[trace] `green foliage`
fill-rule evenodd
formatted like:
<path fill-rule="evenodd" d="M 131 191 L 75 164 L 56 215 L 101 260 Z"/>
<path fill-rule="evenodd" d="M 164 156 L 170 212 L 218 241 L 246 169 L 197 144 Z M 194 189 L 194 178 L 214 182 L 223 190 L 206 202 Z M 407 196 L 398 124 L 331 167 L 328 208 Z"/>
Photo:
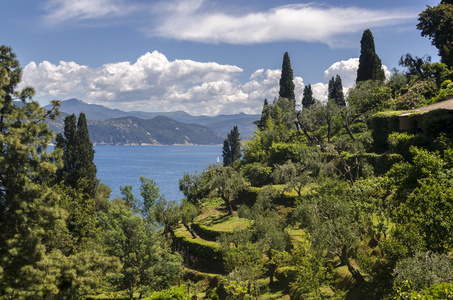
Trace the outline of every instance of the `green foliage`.
<path fill-rule="evenodd" d="M 253 186 L 259 187 L 267 184 L 271 183 L 271 176 L 272 168 L 270 167 L 264 166 L 260 163 L 256 162 L 253 163 L 244 165 L 241 169 L 242 172 L 244 177 Z"/>
<path fill-rule="evenodd" d="M 360 237 L 360 227 L 356 215 L 358 212 L 354 210 L 352 204 L 348 199 L 345 193 L 347 190 L 345 182 L 329 179 L 324 179 L 320 182 L 315 194 L 311 195 L 296 208 L 295 217 L 306 228 L 310 230 L 312 243 L 314 248 L 318 253 L 322 253 L 331 259 L 337 257 L 340 261 L 342 265 L 346 265 L 351 274 L 358 283 L 364 282 L 364 279 L 359 271 L 352 264 L 350 260 L 354 255 L 357 248 Z"/>
<path fill-rule="evenodd" d="M 425 128 L 424 133 L 426 137 L 433 141 L 441 135 L 448 139 L 453 139 L 453 116 L 449 110 L 442 110 L 438 109 L 440 110 L 435 110 L 424 114 L 423 119 L 424 126 Z"/>
<path fill-rule="evenodd" d="M 321 258 L 312 248 L 308 241 L 304 241 L 304 242 L 294 247 L 294 248 L 291 252 L 291 263 L 295 268 L 294 277 L 291 284 L 294 290 L 293 293 L 296 293 L 305 298 L 312 296 L 314 298 L 325 297 L 328 295 L 324 295 L 322 288 L 327 285 L 328 286 L 332 279 L 332 269 L 325 266 L 325 265 Z"/>
<path fill-rule="evenodd" d="M 394 299 L 397 300 L 448 300 L 453 299 L 453 284 L 449 283 L 442 283 L 436 284 L 419 292 L 411 290 L 411 282 L 405 282 L 403 286 L 396 289 L 397 293 Z"/>
<path fill-rule="evenodd" d="M 15 90 L 21 79 L 21 70 L 15 55 L 9 47 L 0 46 L 0 142 L 1 146 L 0 155 L 0 168 L 2 175 L 0 190 L 0 294 L 3 299 L 21 299 L 40 298 L 46 295 L 53 295 L 59 293 L 57 277 L 60 271 L 58 261 L 46 250 L 45 232 L 53 229 L 64 221 L 64 212 L 57 205 L 59 197 L 57 193 L 47 185 L 47 180 L 54 175 L 59 164 L 61 155 L 61 151 L 46 152 L 47 146 L 53 139 L 53 135 L 44 121 L 48 118 L 49 112 L 39 106 L 37 102 L 26 102 L 33 94 L 33 89 L 27 88 L 19 92 Z M 12 100 L 17 98 L 21 99 L 25 104 L 21 107 L 12 106 Z M 58 249 L 54 249 L 56 256 L 60 254 Z"/>
<path fill-rule="evenodd" d="M 399 62 L 397 63 L 400 65 L 406 67 L 407 71 L 406 72 L 406 76 L 419 78 L 420 79 L 425 78 L 425 76 L 424 72 L 422 68 L 423 65 L 431 62 L 431 57 L 427 55 L 426 55 L 422 57 L 416 57 L 418 56 L 413 57 L 411 54 L 407 53 L 406 55 L 402 56 L 401 57 Z"/>
<path fill-rule="evenodd" d="M 443 282 L 449 282 L 453 281 L 453 264 L 451 260 L 447 255 L 428 252 L 424 253 L 420 252 L 415 254 L 415 256 L 400 260 L 397 263 L 393 273 L 395 277 L 395 284 L 400 287 L 404 286 L 405 282 L 411 282 L 410 288 L 413 290 L 420 291 L 424 289 Z"/>
<path fill-rule="evenodd" d="M 394 132 L 388 136 L 389 150 L 393 153 L 399 154 L 406 160 L 410 160 L 411 156 L 410 147 L 413 146 L 423 146 L 425 143 L 423 136 L 419 135 L 404 133 Z"/>
<path fill-rule="evenodd" d="M 399 110 L 408 110 L 421 107 L 427 105 L 430 98 L 435 95 L 437 90 L 435 81 L 431 78 L 430 80 L 418 81 L 414 83 L 412 87 L 408 91 L 408 92 L 401 96 L 396 99 L 396 108 Z"/>
<path fill-rule="evenodd" d="M 444 63 L 452 67 L 453 63 L 453 54 L 451 42 L 452 38 L 452 34 L 451 29 L 453 25 L 452 21 L 453 11 L 453 5 L 445 3 L 441 3 L 438 5 L 433 7 L 429 6 L 422 12 L 420 13 L 417 26 L 417 29 L 421 30 L 421 35 L 430 39 L 433 45 L 437 48 L 443 64 Z"/>
<path fill-rule="evenodd" d="M 302 107 L 304 108 L 308 108 L 315 103 L 316 100 L 315 99 L 313 96 L 311 85 L 306 85 L 304 88 L 302 102 Z"/>
<path fill-rule="evenodd" d="M 196 172 L 194 174 L 184 173 L 184 177 L 179 180 L 179 188 L 183 193 L 188 202 L 199 205 L 203 199 L 207 197 L 210 191 L 207 188 L 206 183 L 210 180 L 209 176 L 210 176 L 209 170 L 205 170 L 201 175 Z"/>
<path fill-rule="evenodd" d="M 228 210 L 228 213 L 231 217 L 233 214 L 232 201 L 234 201 L 238 195 L 246 186 L 246 182 L 240 173 L 236 172 L 233 168 L 229 167 L 219 167 L 216 171 L 214 175 L 209 183 L 209 185 L 213 193 L 223 199 Z"/>
<path fill-rule="evenodd" d="M 370 128 L 372 131 L 372 135 L 374 143 L 374 151 L 377 153 L 381 153 L 385 152 L 388 148 L 387 140 L 389 135 L 394 131 L 398 131 L 399 127 L 399 121 L 398 114 L 401 114 L 403 112 L 393 112 L 389 113 L 378 113 L 372 116 L 371 121 Z"/>
<path fill-rule="evenodd" d="M 149 297 L 143 299 L 145 300 L 190 300 L 190 298 L 188 294 L 187 295 L 187 290 L 185 286 L 181 286 L 179 287 L 174 287 L 164 290 L 155 292 Z"/>
<path fill-rule="evenodd" d="M 227 137 L 228 138 L 224 140 L 224 144 L 222 153 L 223 159 L 223 165 L 225 166 L 229 166 L 240 159 L 242 155 L 241 151 L 239 133 L 237 126 L 234 126 L 234 127 L 230 132 Z"/>
<path fill-rule="evenodd" d="M 382 66 L 381 61 L 375 51 L 374 37 L 369 29 L 368 29 L 363 32 L 361 43 L 361 53 L 359 59 L 359 66 L 357 72 L 357 77 L 356 82 L 371 80 L 385 80 L 385 75 Z"/>
<path fill-rule="evenodd" d="M 392 97 L 392 91 L 390 86 L 384 85 L 382 81 L 370 80 L 365 81 L 360 81 L 353 87 L 348 91 L 348 95 L 347 99 L 348 103 L 352 108 L 353 112 L 358 115 L 364 116 L 364 120 L 368 121 L 371 115 L 386 108 L 390 107 L 390 100 Z"/>
<path fill-rule="evenodd" d="M 291 64 L 288 52 L 285 52 L 283 59 L 282 68 L 282 72 L 281 77 L 279 83 L 280 89 L 279 94 L 280 98 L 286 98 L 290 100 L 293 104 L 292 106 L 292 110 L 295 110 L 295 99 L 294 88 L 295 86 L 293 80 L 293 71 L 291 67 Z"/>
<path fill-rule="evenodd" d="M 120 261 L 122 265 L 122 270 L 116 276 L 110 279 L 120 288 L 128 290 L 128 292 L 131 296 L 135 291 L 144 291 L 145 289 L 158 290 L 168 288 L 179 278 L 181 267 L 181 258 L 178 254 L 172 253 L 164 246 L 164 242 L 154 228 L 145 223 L 142 217 L 133 213 L 130 207 L 121 198 L 113 201 L 111 206 L 108 212 L 101 214 L 100 219 L 103 230 L 104 240 L 107 247 L 106 252 L 111 256 L 117 257 Z"/>
<path fill-rule="evenodd" d="M 328 85 L 328 99 L 334 100 L 334 101 L 336 105 L 341 107 L 346 105 L 344 98 L 343 88 L 342 83 L 341 77 L 337 74 L 336 77 L 332 77 Z"/>
<path fill-rule="evenodd" d="M 57 173 L 57 182 L 63 182 L 75 189 L 82 189 L 82 192 L 89 197 L 94 198 L 98 181 L 96 177 L 96 167 L 94 163 L 94 152 L 93 145 L 90 140 L 85 114 L 81 113 L 77 122 L 75 114 L 69 115 L 65 118 L 64 136 L 59 134 L 56 139 L 57 143 L 55 147 L 63 150 L 63 167 Z"/>

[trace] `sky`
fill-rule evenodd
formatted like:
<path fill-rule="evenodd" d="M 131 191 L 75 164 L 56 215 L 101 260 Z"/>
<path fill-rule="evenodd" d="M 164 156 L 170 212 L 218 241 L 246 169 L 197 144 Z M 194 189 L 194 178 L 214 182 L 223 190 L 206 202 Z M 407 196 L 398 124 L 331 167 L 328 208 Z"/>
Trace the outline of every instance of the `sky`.
<path fill-rule="evenodd" d="M 37 91 L 34 99 L 44 105 L 54 99 L 61 100 L 77 98 L 86 102 L 129 111 L 136 110 L 156 112 L 183 110 L 193 115 L 211 115 L 243 113 L 260 114 L 265 98 L 272 102 L 278 95 L 283 55 L 288 51 L 294 73 L 296 103 L 300 105 L 304 85 L 311 84 L 315 97 L 322 100 L 326 97 L 327 83 L 332 76 L 340 74 L 345 89 L 354 85 L 360 52 L 360 40 L 364 30 L 370 29 L 373 34 L 377 52 L 388 77 L 393 68 L 403 69 L 398 65 L 399 58 L 407 53 L 417 56 L 430 55 L 433 61 L 438 61 L 437 50 L 427 38 L 422 37 L 416 27 L 418 15 L 428 5 L 435 6 L 440 1 L 396 0 L 363 1 L 357 0 L 323 0 L 315 2 L 276 0 L 75 0 L 0 0 L 3 29 L 0 33 L 0 43 L 13 49 L 23 69 L 22 84 L 18 87 L 31 86 Z"/>

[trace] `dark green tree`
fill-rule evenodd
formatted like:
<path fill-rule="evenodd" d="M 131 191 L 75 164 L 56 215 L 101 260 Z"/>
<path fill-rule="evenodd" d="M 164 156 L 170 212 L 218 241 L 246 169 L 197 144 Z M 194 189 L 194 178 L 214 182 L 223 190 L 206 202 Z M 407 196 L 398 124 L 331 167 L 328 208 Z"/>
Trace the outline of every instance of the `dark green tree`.
<path fill-rule="evenodd" d="M 419 15 L 419 22 L 417 25 L 417 29 L 421 30 L 421 35 L 430 39 L 431 39 L 432 45 L 436 47 L 441 58 L 441 62 L 446 64 L 449 66 L 453 66 L 453 33 L 451 29 L 453 26 L 453 8 L 452 1 L 443 1 L 438 5 L 433 7 L 429 6 Z"/>
<path fill-rule="evenodd" d="M 308 108 L 315 103 L 315 99 L 313 96 L 311 85 L 306 85 L 304 88 L 303 94 L 302 103 L 303 108 Z"/>
<path fill-rule="evenodd" d="M 288 52 L 285 52 L 283 59 L 282 68 L 282 72 L 281 77 L 279 82 L 280 88 L 279 94 L 280 98 L 286 98 L 292 101 L 293 103 L 293 109 L 295 109 L 295 95 L 294 90 L 295 86 L 293 80 L 293 71 L 291 67 L 291 64 Z"/>
<path fill-rule="evenodd" d="M 328 85 L 328 99 L 331 99 L 340 107 L 347 105 L 345 103 L 343 90 L 341 77 L 337 74 L 336 77 L 332 77 Z"/>
<path fill-rule="evenodd" d="M 254 122 L 258 127 L 260 130 L 264 130 L 266 127 L 266 120 L 270 117 L 272 109 L 272 108 L 271 104 L 270 106 L 267 99 L 265 99 L 264 102 L 260 120 Z"/>
<path fill-rule="evenodd" d="M 78 122 L 75 114 L 69 115 L 65 118 L 64 136 L 59 134 L 56 139 L 56 147 L 63 150 L 63 167 L 57 173 L 57 178 L 58 182 L 64 181 L 65 184 L 82 191 L 89 197 L 94 198 L 98 181 L 96 177 L 96 167 L 94 163 L 94 152 L 93 145 L 90 140 L 88 130 L 85 114 L 80 112 Z"/>
<path fill-rule="evenodd" d="M 22 72 L 20 66 L 12 49 L 5 46 L 0 46 L 0 111 L 1 115 L 0 146 L 0 258 L 0 297 L 6 299 L 40 299 L 58 293 L 57 278 L 60 271 L 58 260 L 54 258 L 61 254 L 57 248 L 50 251 L 55 237 L 46 234 L 63 221 L 64 214 L 58 206 L 58 194 L 46 184 L 47 179 L 52 177 L 57 168 L 61 155 L 61 151 L 46 152 L 47 147 L 53 138 L 53 133 L 45 122 L 54 113 L 44 110 L 36 101 L 30 101 L 34 93 L 33 89 L 28 87 L 19 92 L 16 88 L 20 81 Z M 16 106 L 12 103 L 16 99 L 21 99 L 24 105 Z M 55 109 L 59 102 L 52 102 Z"/>
<path fill-rule="evenodd" d="M 96 177 L 97 169 L 94 163 L 94 156 L 95 150 L 93 149 L 93 145 L 90 139 L 88 130 L 86 116 L 82 111 L 79 115 L 77 126 L 77 152 L 76 169 L 76 173 L 78 178 L 82 178 L 86 181 L 85 186 L 86 193 L 90 196 L 94 198 L 98 181 Z"/>
<path fill-rule="evenodd" d="M 361 43 L 361 52 L 359 60 L 359 66 L 357 72 L 357 77 L 356 82 L 371 80 L 385 80 L 385 75 L 382 69 L 382 65 L 381 61 L 375 51 L 374 37 L 369 29 L 368 29 L 363 32 Z"/>
<path fill-rule="evenodd" d="M 224 140 L 224 144 L 222 153 L 223 159 L 223 165 L 225 166 L 229 166 L 242 157 L 240 141 L 239 134 L 240 136 L 237 126 L 234 126 L 233 130 L 231 130 L 227 137 L 228 138 Z"/>
<path fill-rule="evenodd" d="M 423 56 L 424 57 L 412 56 L 411 54 L 407 53 L 406 55 L 401 56 L 400 60 L 398 64 L 407 68 L 406 75 L 409 76 L 416 76 L 421 79 L 425 78 L 424 72 L 422 66 L 427 63 L 431 62 L 431 57 L 427 55 Z"/>

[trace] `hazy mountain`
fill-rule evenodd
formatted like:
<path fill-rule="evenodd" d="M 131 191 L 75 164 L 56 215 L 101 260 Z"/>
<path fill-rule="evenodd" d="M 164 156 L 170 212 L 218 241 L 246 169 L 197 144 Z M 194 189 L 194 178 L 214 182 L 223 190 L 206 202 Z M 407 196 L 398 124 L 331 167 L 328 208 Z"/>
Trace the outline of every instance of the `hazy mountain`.
<path fill-rule="evenodd" d="M 128 112 L 116 109 L 111 109 L 101 105 L 89 104 L 77 99 L 70 99 L 68 100 L 61 101 L 60 111 L 63 113 L 78 115 L 80 112 L 84 112 L 88 121 L 93 120 L 104 120 L 129 117 L 134 117 L 142 119 L 152 119 L 158 116 L 162 116 L 167 117 L 179 122 L 190 124 L 196 124 L 204 126 L 213 130 L 221 136 L 225 138 L 231 129 L 236 125 L 238 128 L 242 138 L 245 139 L 252 135 L 255 128 L 253 121 L 260 119 L 260 115 L 248 115 L 243 113 L 231 115 L 207 116 L 193 116 L 183 111 L 169 112 L 152 112 L 130 111 Z M 52 125 L 58 127 L 57 123 Z"/>

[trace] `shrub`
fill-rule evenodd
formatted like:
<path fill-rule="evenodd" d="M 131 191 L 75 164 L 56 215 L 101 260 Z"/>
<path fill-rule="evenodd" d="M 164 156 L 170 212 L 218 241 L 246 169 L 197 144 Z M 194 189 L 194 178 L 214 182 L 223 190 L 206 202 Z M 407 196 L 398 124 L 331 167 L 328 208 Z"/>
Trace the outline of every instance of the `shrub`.
<path fill-rule="evenodd" d="M 441 133 L 445 134 L 447 138 L 453 139 L 453 115 L 450 110 L 439 109 L 426 113 L 423 117 L 424 129 L 425 136 L 431 140 L 433 140 L 438 137 Z"/>
<path fill-rule="evenodd" d="M 260 163 L 256 162 L 251 164 L 247 164 L 242 168 L 243 174 L 243 176 L 252 184 L 250 185 L 260 187 L 262 186 L 271 183 L 271 179 L 270 175 L 272 172 L 272 168 L 270 167 L 264 166 Z"/>
<path fill-rule="evenodd" d="M 156 292 L 153 293 L 150 297 L 146 298 L 143 299 L 145 300 L 190 300 L 190 298 L 188 294 L 187 293 L 186 288 L 185 286 L 181 286 L 179 287 L 172 287 L 172 288 Z"/>
<path fill-rule="evenodd" d="M 374 143 L 374 151 L 377 153 L 382 153 L 388 150 L 388 146 L 387 141 L 389 134 L 399 129 L 399 120 L 398 115 L 403 113 L 403 111 L 395 111 L 391 112 L 383 112 L 373 115 L 370 123 L 370 127 L 372 131 L 372 135 Z"/>
<path fill-rule="evenodd" d="M 420 291 L 421 290 L 442 282 L 448 282 L 453 280 L 453 265 L 451 260 L 447 255 L 428 252 L 424 253 L 419 251 L 415 256 L 398 261 L 393 273 L 395 284 L 398 286 L 403 286 L 405 282 L 411 281 L 411 289 Z"/>

